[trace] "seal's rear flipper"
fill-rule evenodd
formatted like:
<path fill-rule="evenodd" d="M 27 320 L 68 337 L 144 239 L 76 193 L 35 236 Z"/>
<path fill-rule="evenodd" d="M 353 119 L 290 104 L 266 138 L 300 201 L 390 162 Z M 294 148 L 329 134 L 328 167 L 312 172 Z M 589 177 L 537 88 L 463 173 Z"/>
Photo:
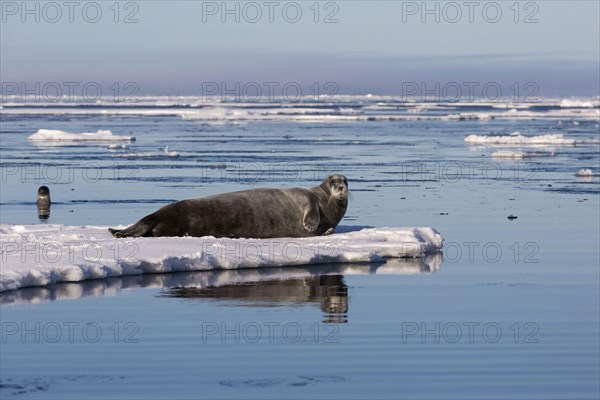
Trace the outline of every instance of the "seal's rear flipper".
<path fill-rule="evenodd" d="M 122 230 L 112 229 L 114 228 L 108 228 L 108 231 L 115 237 L 119 238 L 123 237 L 125 237 L 121 235 Z"/>
<path fill-rule="evenodd" d="M 149 223 L 147 217 L 146 217 L 129 227 L 121 230 L 117 229 L 108 228 L 109 232 L 116 238 L 134 237 L 145 237 L 152 236 L 152 229 L 154 228 L 154 224 Z"/>

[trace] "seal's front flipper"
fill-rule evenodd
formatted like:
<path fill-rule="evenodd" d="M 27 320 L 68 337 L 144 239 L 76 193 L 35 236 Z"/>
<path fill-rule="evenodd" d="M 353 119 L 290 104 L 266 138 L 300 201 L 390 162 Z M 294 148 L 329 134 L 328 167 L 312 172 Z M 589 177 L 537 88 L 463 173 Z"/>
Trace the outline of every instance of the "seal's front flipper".
<path fill-rule="evenodd" d="M 323 234 L 323 236 L 327 236 L 332 234 L 335 233 L 335 229 L 334 228 L 330 228 L 326 230 Z"/>
<path fill-rule="evenodd" d="M 320 221 L 319 208 L 315 205 L 309 205 L 305 210 L 303 221 L 303 224 L 306 230 L 310 232 L 315 232 L 319 225 Z"/>

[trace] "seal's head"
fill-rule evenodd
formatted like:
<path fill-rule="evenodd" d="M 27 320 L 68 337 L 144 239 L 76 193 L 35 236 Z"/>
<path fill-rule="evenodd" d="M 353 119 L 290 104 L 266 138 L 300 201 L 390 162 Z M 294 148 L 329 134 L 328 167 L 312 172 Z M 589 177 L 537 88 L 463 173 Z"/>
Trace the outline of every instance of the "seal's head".
<path fill-rule="evenodd" d="M 347 201 L 348 195 L 348 187 L 347 178 L 342 175 L 335 174 L 327 177 L 320 186 L 328 193 L 337 200 L 342 201 Z"/>
<path fill-rule="evenodd" d="M 51 201 L 50 200 L 50 192 L 48 187 L 46 186 L 40 186 L 38 190 L 37 199 L 38 206 L 39 205 L 49 205 Z"/>
<path fill-rule="evenodd" d="M 38 217 L 41 219 L 48 219 L 50 214 L 50 208 L 51 204 L 49 187 L 45 186 L 41 186 L 38 190 L 37 197 L 37 203 Z"/>

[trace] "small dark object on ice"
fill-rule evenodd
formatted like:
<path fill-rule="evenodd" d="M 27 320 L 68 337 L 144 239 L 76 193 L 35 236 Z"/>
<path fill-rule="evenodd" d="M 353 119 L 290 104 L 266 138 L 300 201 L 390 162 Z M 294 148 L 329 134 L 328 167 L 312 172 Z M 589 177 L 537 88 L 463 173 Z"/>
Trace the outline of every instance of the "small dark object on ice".
<path fill-rule="evenodd" d="M 518 218 L 517 216 L 510 214 L 512 215 L 510 215 L 507 217 L 509 220 L 513 220 Z"/>

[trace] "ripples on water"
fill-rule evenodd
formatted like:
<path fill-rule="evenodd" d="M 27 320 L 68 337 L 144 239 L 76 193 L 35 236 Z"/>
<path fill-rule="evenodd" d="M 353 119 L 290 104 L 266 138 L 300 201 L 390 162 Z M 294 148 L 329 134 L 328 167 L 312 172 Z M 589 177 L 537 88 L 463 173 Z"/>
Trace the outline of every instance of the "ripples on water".
<path fill-rule="evenodd" d="M 392 98 L 346 97 L 336 104 L 202 104 L 196 99 L 143 98 L 136 105 L 2 104 L 1 201 L 3 223 L 38 223 L 34 194 L 42 183 L 51 187 L 53 203 L 47 222 L 78 225 L 127 224 L 173 200 L 261 186 L 312 186 L 333 171 L 347 174 L 353 195 L 343 225 L 435 226 L 446 238 L 446 249 L 434 259 L 398 260 L 381 265 L 348 265 L 147 275 L 63 284 L 0 293 L 2 336 L 0 393 L 3 398 L 128 397 L 285 398 L 597 398 L 599 369 L 599 177 L 576 178 L 578 169 L 600 170 L 599 144 L 576 146 L 466 146 L 463 138 L 469 134 L 502 135 L 518 131 L 527 136 L 559 133 L 576 140 L 599 140 L 598 106 L 561 107 L 561 99 L 547 99 L 538 105 L 406 103 Z M 107 143 L 32 144 L 26 138 L 41 129 L 56 129 L 74 133 L 104 130 L 137 138 L 123 148 L 109 149 Z M 491 153 L 500 150 L 542 152 L 548 156 L 519 160 L 496 160 Z M 501 249 L 499 258 L 481 249 Z"/>

